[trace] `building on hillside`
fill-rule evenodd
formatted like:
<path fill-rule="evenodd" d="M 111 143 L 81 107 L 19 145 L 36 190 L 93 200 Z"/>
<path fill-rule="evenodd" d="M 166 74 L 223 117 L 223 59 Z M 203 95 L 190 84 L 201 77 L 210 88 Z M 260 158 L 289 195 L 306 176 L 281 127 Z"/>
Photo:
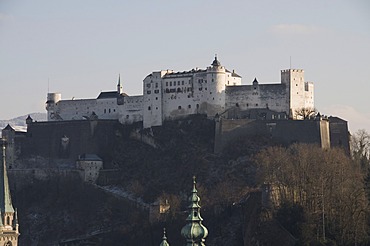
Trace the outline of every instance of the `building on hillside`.
<path fill-rule="evenodd" d="M 99 172 L 103 167 L 103 161 L 100 157 L 95 154 L 82 154 L 81 156 L 80 154 L 76 162 L 76 168 L 80 170 L 81 170 L 81 175 L 82 179 L 86 182 L 93 183 L 95 183 L 98 178 L 99 174 Z"/>
<path fill-rule="evenodd" d="M 6 141 L 1 138 L 2 156 L 2 165 L 0 175 L 0 210 L 1 214 L 0 217 L 0 241 L 1 245 L 8 246 L 18 246 L 19 228 L 17 215 L 17 211 L 13 208 L 9 186 L 7 173 L 6 162 Z"/>
<path fill-rule="evenodd" d="M 304 71 L 300 69 L 289 69 L 281 71 L 281 83 L 261 84 L 255 79 L 251 85 L 241 85 L 241 76 L 221 65 L 216 56 L 211 65 L 204 69 L 193 69 L 189 71 L 175 72 L 171 70 L 165 70 L 153 72 L 146 76 L 143 82 L 143 96 L 129 96 L 123 92 L 123 88 L 119 77 L 116 91 L 101 92 L 97 98 L 89 99 L 81 99 L 61 100 L 61 93 L 48 93 L 46 107 L 48 114 L 48 121 L 80 120 L 93 118 L 118 120 L 123 124 L 127 124 L 142 121 L 144 128 L 162 125 L 163 121 L 179 118 L 193 114 L 205 114 L 212 117 L 234 107 L 239 107 L 243 110 L 255 108 L 267 108 L 279 112 L 284 112 L 292 118 L 297 118 L 296 110 L 301 108 L 314 107 L 313 82 L 304 82 Z"/>
<path fill-rule="evenodd" d="M 116 91 L 101 92 L 97 98 L 89 99 L 81 99 L 61 100 L 61 93 L 48 93 L 46 105 L 47 115 L 48 121 L 85 120 L 88 119 L 98 119 L 119 120 L 125 123 L 131 123 L 139 121 L 142 121 L 143 96 L 129 96 L 123 92 L 122 84 L 119 77 Z"/>

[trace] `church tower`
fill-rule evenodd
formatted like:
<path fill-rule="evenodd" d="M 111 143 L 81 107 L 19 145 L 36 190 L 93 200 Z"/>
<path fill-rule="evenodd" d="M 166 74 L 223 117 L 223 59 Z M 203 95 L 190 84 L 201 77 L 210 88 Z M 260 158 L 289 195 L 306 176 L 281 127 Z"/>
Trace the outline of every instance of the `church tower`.
<path fill-rule="evenodd" d="M 162 246 L 170 246 L 168 242 L 167 243 L 166 231 L 164 227 L 163 231 L 163 235 L 164 233 L 161 244 L 159 245 Z"/>
<path fill-rule="evenodd" d="M 192 193 L 189 198 L 190 205 L 189 206 L 189 214 L 186 220 L 188 223 L 182 228 L 181 232 L 182 236 L 187 240 L 185 246 L 205 246 L 205 239 L 208 235 L 208 231 L 206 227 L 202 223 L 203 219 L 200 214 L 200 207 L 199 203 L 200 199 L 197 193 L 196 184 L 196 180 L 193 176 L 193 186 Z"/>
<path fill-rule="evenodd" d="M 17 211 L 13 208 L 9 186 L 7 173 L 6 168 L 6 141 L 2 139 L 1 141 L 2 155 L 2 165 L 0 169 L 0 229 L 0 244 L 6 246 L 18 246 L 18 238 L 20 234 L 19 232 L 19 228 L 17 216 Z"/>

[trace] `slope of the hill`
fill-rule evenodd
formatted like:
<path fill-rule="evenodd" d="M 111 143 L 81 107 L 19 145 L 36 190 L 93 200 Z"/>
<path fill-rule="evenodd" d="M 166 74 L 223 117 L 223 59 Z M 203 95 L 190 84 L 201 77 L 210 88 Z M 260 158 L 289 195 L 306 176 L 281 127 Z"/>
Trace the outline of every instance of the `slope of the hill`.
<path fill-rule="evenodd" d="M 15 204 L 18 208 L 21 234 L 20 242 L 26 245 L 48 245 L 66 239 L 71 239 L 89 235 L 99 229 L 105 232 L 93 237 L 102 244 L 115 245 L 158 245 L 161 238 L 163 225 L 167 228 L 172 245 L 182 245 L 183 241 L 180 234 L 181 229 L 186 223 L 188 201 L 187 198 L 191 189 L 193 175 L 197 176 L 197 186 L 201 200 L 204 223 L 210 231 L 207 241 L 212 245 L 243 245 L 244 223 L 243 207 L 249 191 L 255 186 L 255 168 L 251 159 L 252 154 L 271 144 L 268 140 L 257 137 L 246 139 L 239 139 L 221 154 L 217 155 L 213 154 L 214 134 L 214 122 L 200 115 L 181 120 L 166 122 L 163 126 L 142 131 L 143 136 L 148 136 L 154 141 L 155 147 L 134 139 L 129 135 L 135 130 L 135 126 L 122 126 L 117 129 L 112 161 L 105 164 L 106 168 L 118 168 L 118 179 L 110 185 L 117 185 L 130 192 L 147 203 L 167 200 L 171 207 L 169 214 L 162 216 L 160 221 L 150 224 L 147 211 L 134 207 L 125 201 L 111 196 L 92 186 L 84 184 L 77 180 L 61 176 L 39 181 L 33 179 L 31 184 L 22 188 L 18 187 L 15 196 Z"/>

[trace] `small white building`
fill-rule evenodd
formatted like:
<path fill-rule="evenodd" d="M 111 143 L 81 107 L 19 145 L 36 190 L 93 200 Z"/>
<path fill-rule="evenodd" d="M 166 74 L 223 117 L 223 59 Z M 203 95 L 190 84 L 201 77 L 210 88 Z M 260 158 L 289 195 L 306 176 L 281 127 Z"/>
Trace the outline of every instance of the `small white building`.
<path fill-rule="evenodd" d="M 79 155 L 78 159 L 76 162 L 76 168 L 79 169 L 82 177 L 85 182 L 95 183 L 99 175 L 99 171 L 103 168 L 103 163 L 102 159 L 95 154 L 81 154 L 83 155 Z"/>

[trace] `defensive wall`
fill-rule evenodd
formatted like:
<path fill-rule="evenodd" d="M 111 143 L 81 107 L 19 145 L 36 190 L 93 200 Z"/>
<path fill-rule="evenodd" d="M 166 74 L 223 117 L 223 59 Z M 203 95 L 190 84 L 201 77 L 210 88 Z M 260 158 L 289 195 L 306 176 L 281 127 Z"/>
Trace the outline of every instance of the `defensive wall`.
<path fill-rule="evenodd" d="M 51 180 L 57 177 L 61 177 L 68 178 L 75 180 L 81 180 L 80 174 L 80 170 L 74 169 L 66 169 L 44 168 L 30 168 L 28 169 L 11 169 L 7 170 L 9 178 L 9 182 L 11 190 L 19 190 L 28 185 L 32 184 L 36 180 Z"/>
<path fill-rule="evenodd" d="M 347 155 L 350 155 L 350 143 L 349 145 L 350 139 L 350 133 L 349 133 L 347 121 L 337 117 L 331 117 L 333 116 L 329 117 L 330 133 L 331 147 L 338 147 L 343 148 Z"/>
<path fill-rule="evenodd" d="M 11 127 L 4 128 L 2 132 L 10 146 L 7 150 L 13 153 L 7 153 L 7 163 L 9 168 L 20 168 L 15 163 L 18 158 L 23 159 L 38 156 L 46 158 L 49 163 L 59 159 L 65 160 L 74 163 L 78 156 L 85 153 L 95 154 L 102 158 L 105 163 L 109 163 L 112 157 L 115 144 L 122 128 L 126 128 L 130 131 L 128 137 L 150 145 L 155 148 L 160 147 L 151 134 L 143 132 L 141 122 L 128 125 L 122 125 L 116 120 L 73 120 L 67 121 L 28 122 L 27 133 L 18 135 Z M 236 109 L 215 117 L 215 141 L 214 150 L 217 154 L 222 151 L 224 147 L 243 138 L 258 136 L 266 137 L 277 143 L 287 146 L 293 143 L 308 143 L 317 144 L 324 148 L 335 147 L 341 147 L 349 155 L 349 136 L 347 122 L 337 117 L 324 118 L 320 116 L 314 119 L 302 120 L 288 120 L 286 114 L 272 111 L 267 109 L 243 111 Z M 46 164 L 42 167 L 54 167 Z M 28 168 L 23 165 L 21 168 Z"/>
<path fill-rule="evenodd" d="M 109 157 L 111 153 L 115 138 L 115 133 L 119 126 L 123 126 L 116 120 L 72 120 L 70 121 L 61 121 L 35 122 L 29 123 L 28 126 L 26 137 L 22 143 L 21 150 L 22 157 L 33 156 L 35 155 L 47 157 L 53 159 L 63 159 L 76 160 L 80 154 L 87 153 L 94 153 L 103 158 L 103 159 Z"/>
<path fill-rule="evenodd" d="M 216 119 L 215 134 L 215 144 L 214 151 L 217 153 L 221 152 L 226 146 L 237 140 L 253 136 L 262 136 L 270 138 L 274 142 L 287 146 L 293 143 L 307 143 L 318 144 L 324 148 L 328 148 L 331 146 L 330 141 L 330 136 L 329 121 L 325 119 L 315 120 L 275 120 L 245 119 L 225 119 L 220 117 Z"/>

